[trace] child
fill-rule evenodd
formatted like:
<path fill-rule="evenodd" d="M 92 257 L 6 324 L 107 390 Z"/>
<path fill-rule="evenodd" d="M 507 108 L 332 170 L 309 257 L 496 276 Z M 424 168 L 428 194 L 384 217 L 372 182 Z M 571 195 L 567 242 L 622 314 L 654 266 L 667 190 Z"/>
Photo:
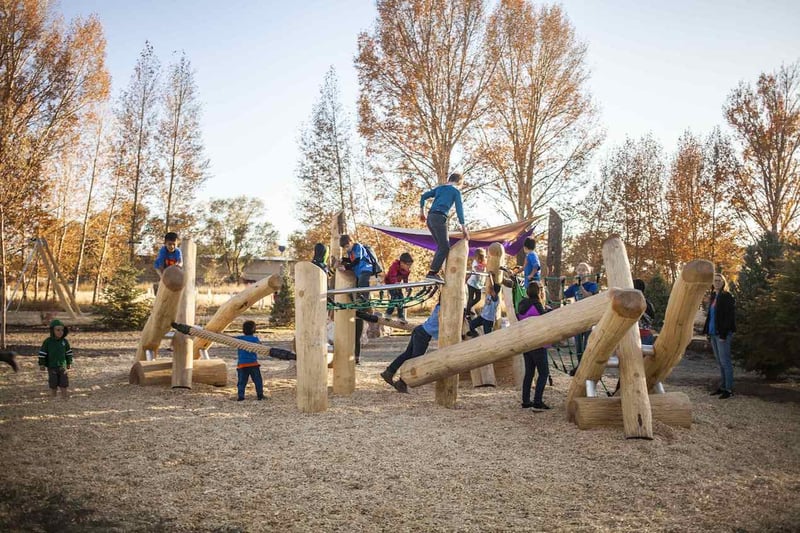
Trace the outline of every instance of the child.
<path fill-rule="evenodd" d="M 639 321 L 639 326 L 640 336 L 642 344 L 653 345 L 655 340 L 653 330 L 653 323 L 655 316 L 655 310 L 651 301 L 645 296 L 646 309 Z M 645 282 L 641 279 L 633 279 L 633 288 L 639 290 L 644 295 L 646 286 Z"/>
<path fill-rule="evenodd" d="M 524 285 L 527 289 L 531 281 L 540 281 L 540 275 L 541 267 L 538 256 L 535 251 L 536 244 L 534 239 L 529 237 L 525 239 L 523 246 L 525 254 L 526 254 L 523 266 L 524 280 Z"/>
<path fill-rule="evenodd" d="M 177 248 L 178 236 L 176 232 L 167 232 L 164 238 L 164 245 L 159 251 L 154 263 L 155 268 L 161 276 L 166 268 L 173 265 L 182 266 L 182 255 L 181 250 Z"/>
<path fill-rule="evenodd" d="M 63 400 L 69 399 L 68 389 L 69 383 L 68 372 L 73 363 L 73 352 L 66 338 L 68 330 L 60 320 L 55 319 L 50 322 L 50 336 L 44 341 L 38 354 L 38 360 L 41 371 L 47 370 L 49 387 L 53 398 L 57 397 L 57 389 L 61 388 Z"/>
<path fill-rule="evenodd" d="M 439 273 L 447 257 L 450 248 L 447 222 L 448 213 L 454 205 L 464 238 L 469 240 L 469 233 L 465 226 L 461 193 L 458 188 L 462 181 L 462 174 L 454 173 L 449 176 L 447 184 L 440 185 L 422 194 L 420 202 L 420 219 L 425 222 L 432 235 L 437 247 L 426 278 L 444 282 Z M 433 202 L 426 218 L 424 210 L 426 200 L 433 197 Z"/>
<path fill-rule="evenodd" d="M 255 385 L 258 400 L 264 400 L 263 387 L 263 382 L 256 353 L 239 348 L 237 370 L 238 380 L 237 384 L 238 394 L 237 401 L 243 401 L 247 384 L 250 377 Z M 249 320 L 244 322 L 243 327 L 243 334 L 235 338 L 254 343 L 260 343 L 259 337 L 255 336 L 256 326 L 254 321 Z"/>
<path fill-rule="evenodd" d="M 313 258 L 311 262 L 315 265 L 322 269 L 329 278 L 332 274 L 327 264 L 328 256 L 328 248 L 325 244 L 321 243 L 316 243 L 314 246 L 314 254 Z"/>
<path fill-rule="evenodd" d="M 385 283 L 389 284 L 408 283 L 410 271 L 413 263 L 413 259 L 410 253 L 404 251 L 399 258 L 392 263 L 385 277 Z M 397 307 L 397 315 L 400 322 L 407 323 L 405 315 L 405 311 L 402 303 L 398 303 L 389 306 L 384 317 L 389 318 Z M 391 300 L 403 300 L 403 294 L 401 289 L 389 289 L 389 293 Z"/>
<path fill-rule="evenodd" d="M 523 353 L 525 368 L 525 372 L 522 385 L 522 408 L 532 408 L 536 411 L 551 409 L 548 405 L 543 402 L 543 392 L 549 376 L 549 367 L 547 359 L 547 346 Z M 520 301 L 518 319 L 522 320 L 534 316 L 539 316 L 547 312 L 541 302 L 540 297 L 541 288 L 538 282 L 532 281 L 526 289 L 527 296 Z M 533 379 L 534 371 L 539 371 L 536 383 L 533 402 L 530 401 L 530 392 Z"/>
<path fill-rule="evenodd" d="M 370 260 L 369 255 L 363 245 L 354 241 L 347 233 L 340 236 L 340 245 L 344 250 L 346 255 L 342 258 L 340 270 L 352 270 L 356 278 L 356 287 L 370 287 L 370 278 L 374 275 L 373 265 Z M 361 338 L 363 332 L 364 320 L 356 318 L 355 323 L 355 344 L 354 348 L 355 364 L 360 364 Z M 360 301 L 367 301 L 369 297 L 367 292 L 355 293 L 355 300 Z"/>
<path fill-rule="evenodd" d="M 501 288 L 500 284 L 495 284 L 491 275 L 489 276 L 490 283 L 487 286 L 487 293 L 483 308 L 481 311 L 481 315 L 469 322 L 469 330 L 466 335 L 469 337 L 478 337 L 476 327 L 483 325 L 484 330 L 484 334 L 490 333 L 493 329 L 499 303 L 499 292 Z"/>
<path fill-rule="evenodd" d="M 577 301 L 598 293 L 599 289 L 596 283 L 590 279 L 592 268 L 587 263 L 581 262 L 576 267 L 577 282 L 573 284 L 564 291 L 564 298 L 573 298 Z M 579 365 L 588 342 L 588 338 L 591 330 L 575 335 L 575 341 L 577 357 Z M 575 369 L 573 368 L 569 375 L 575 375 Z"/>
<path fill-rule="evenodd" d="M 437 303 L 430 316 L 423 324 L 416 326 L 412 332 L 409 342 L 405 351 L 393 360 L 390 364 L 380 375 L 387 383 L 395 388 L 398 392 L 407 393 L 408 389 L 406 383 L 401 379 L 393 381 L 394 375 L 406 360 L 421 356 L 426 353 L 431 339 L 438 339 L 439 329 L 439 318 L 440 304 Z"/>
<path fill-rule="evenodd" d="M 472 273 L 467 281 L 468 296 L 465 311 L 465 317 L 470 318 L 472 314 L 472 308 L 480 300 L 481 294 L 485 284 L 485 276 L 480 274 L 486 272 L 486 252 L 482 247 L 475 250 L 475 258 L 472 264 Z"/>

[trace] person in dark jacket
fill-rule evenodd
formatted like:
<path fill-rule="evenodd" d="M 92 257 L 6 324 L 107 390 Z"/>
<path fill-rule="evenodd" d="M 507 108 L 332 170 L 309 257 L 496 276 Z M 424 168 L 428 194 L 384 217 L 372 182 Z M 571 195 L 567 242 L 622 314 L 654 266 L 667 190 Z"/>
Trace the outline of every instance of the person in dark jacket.
<path fill-rule="evenodd" d="M 720 368 L 722 382 L 719 388 L 711 394 L 720 396 L 720 400 L 732 397 L 733 377 L 733 366 L 731 356 L 731 345 L 733 334 L 736 330 L 735 321 L 735 301 L 733 297 L 726 289 L 727 282 L 724 276 L 718 273 L 714 275 L 713 284 L 713 291 L 710 298 L 709 306 L 703 333 L 708 335 L 714 355 Z"/>
<path fill-rule="evenodd" d="M 549 410 L 549 406 L 543 402 L 543 393 L 549 377 L 549 368 L 547 358 L 547 347 L 542 347 L 523 353 L 525 371 L 522 386 L 522 408 L 531 408 L 535 411 Z M 540 299 L 541 287 L 537 281 L 531 281 L 526 290 L 526 297 L 521 300 L 519 304 L 518 320 L 522 320 L 531 317 L 543 315 L 547 310 L 543 305 Z M 533 403 L 529 400 L 535 370 L 539 372 L 535 387 Z"/>
<path fill-rule="evenodd" d="M 61 389 L 64 400 L 69 398 L 68 389 L 69 385 L 68 372 L 73 363 L 73 352 L 69 343 L 66 338 L 69 331 L 61 321 L 56 319 L 50 322 L 50 335 L 43 343 L 38 355 L 40 369 L 48 372 L 48 384 L 53 398 L 57 397 L 57 389 Z"/>

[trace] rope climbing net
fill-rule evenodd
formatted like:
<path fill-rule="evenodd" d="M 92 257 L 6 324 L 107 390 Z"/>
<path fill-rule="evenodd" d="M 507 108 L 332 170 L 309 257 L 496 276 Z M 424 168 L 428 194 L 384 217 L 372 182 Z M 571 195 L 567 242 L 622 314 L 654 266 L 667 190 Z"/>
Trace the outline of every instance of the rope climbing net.
<path fill-rule="evenodd" d="M 432 298 L 437 292 L 440 282 L 433 280 L 415 282 L 346 289 L 335 289 L 327 292 L 328 299 L 327 304 L 328 310 L 357 310 L 364 311 L 370 309 L 387 309 L 397 307 L 409 307 L 419 305 Z M 379 298 L 371 298 L 355 297 L 351 302 L 336 302 L 333 297 L 337 295 L 348 294 L 352 295 L 379 292 Z M 383 293 L 392 290 L 402 290 L 406 288 L 406 296 L 402 298 L 385 298 Z"/>

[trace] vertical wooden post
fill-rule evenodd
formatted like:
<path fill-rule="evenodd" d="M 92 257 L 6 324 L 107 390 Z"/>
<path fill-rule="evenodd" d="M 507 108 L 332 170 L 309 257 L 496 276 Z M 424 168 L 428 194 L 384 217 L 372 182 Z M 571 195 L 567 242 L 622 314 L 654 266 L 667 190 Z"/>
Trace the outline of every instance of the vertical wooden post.
<path fill-rule="evenodd" d="M 524 378 L 524 362 L 522 354 L 518 354 L 506 360 L 510 362 L 513 382 L 516 387 L 520 387 Z M 506 308 L 509 324 L 512 325 L 518 322 L 513 300 L 513 293 L 511 288 L 503 286 L 501 293 L 504 304 Z M 493 364 L 497 365 L 503 361 Z"/>
<path fill-rule="evenodd" d="M 334 345 L 333 368 L 333 394 L 351 395 L 355 388 L 355 360 L 354 355 L 355 333 L 355 310 L 336 310 L 334 314 Z M 355 275 L 350 271 L 335 270 L 335 289 L 353 288 L 356 284 Z M 340 294 L 335 296 L 335 302 L 340 303 L 347 303 L 352 301 L 350 294 Z"/>
<path fill-rule="evenodd" d="M 176 317 L 177 322 L 185 324 L 195 324 L 196 306 L 196 246 L 192 238 L 185 238 L 182 243 L 181 251 L 183 259 L 184 287 L 179 302 Z M 192 383 L 194 342 L 192 338 L 176 331 L 173 340 L 173 354 L 171 383 L 173 388 L 191 388 Z"/>
<path fill-rule="evenodd" d="M 295 267 L 295 310 L 297 357 L 297 407 L 302 412 L 322 412 L 328 408 L 327 379 L 326 304 L 327 282 L 324 272 L 318 267 L 310 262 L 298 262 Z"/>
<path fill-rule="evenodd" d="M 468 253 L 468 243 L 467 239 L 463 239 L 450 248 L 445 267 L 445 284 L 440 289 L 440 295 L 439 334 L 438 345 L 440 349 L 461 342 L 461 330 L 466 302 L 463 285 L 466 274 L 466 264 Z M 452 409 L 456 405 L 459 375 L 457 374 L 438 380 L 435 386 L 435 400 L 438 405 Z"/>
<path fill-rule="evenodd" d="M 329 251 L 329 266 L 331 269 L 335 269 L 341 257 L 341 248 L 339 244 L 339 239 L 341 235 L 345 233 L 345 219 L 343 211 L 339 211 L 332 216 L 330 229 L 331 231 L 331 237 Z"/>
<path fill-rule="evenodd" d="M 653 438 L 652 417 L 642 354 L 641 341 L 637 325 L 632 325 L 624 335 L 618 346 L 621 399 L 623 417 L 624 433 L 626 438 Z M 604 242 L 602 250 L 609 286 L 627 289 L 633 289 L 633 282 L 628 257 L 624 244 L 619 236 L 614 235 Z"/>
<path fill-rule="evenodd" d="M 562 245 L 562 220 L 556 211 L 551 208 L 549 212 L 548 233 L 548 249 L 546 261 L 547 265 L 547 273 L 545 277 L 548 303 L 554 308 L 561 307 L 562 291 L 560 279 L 561 275 Z"/>
<path fill-rule="evenodd" d="M 486 270 L 491 276 L 486 279 L 486 285 L 494 283 L 502 283 L 502 273 L 499 268 L 503 263 L 505 253 L 501 243 L 493 243 L 488 247 L 487 256 Z M 488 386 L 496 386 L 496 378 L 493 364 L 489 364 L 470 371 L 473 387 Z M 500 306 L 498 306 L 495 317 L 495 323 L 497 322 L 500 312 Z"/>
<path fill-rule="evenodd" d="M 705 292 L 709 289 L 713 280 L 714 266 L 709 260 L 694 260 L 685 266 L 672 288 L 666 310 L 664 324 L 654 346 L 654 356 L 645 358 L 645 362 L 648 390 L 652 390 L 653 386 L 668 377 L 675 365 L 679 362 L 692 338 L 695 315 Z"/>

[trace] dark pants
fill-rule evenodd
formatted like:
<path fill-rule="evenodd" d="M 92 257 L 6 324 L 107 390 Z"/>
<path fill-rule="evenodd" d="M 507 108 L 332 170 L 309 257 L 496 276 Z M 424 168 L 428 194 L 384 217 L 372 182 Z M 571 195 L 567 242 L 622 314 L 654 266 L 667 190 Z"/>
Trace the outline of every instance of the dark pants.
<path fill-rule="evenodd" d="M 361 337 L 363 333 L 364 321 L 361 319 L 355 318 L 355 335 L 354 354 L 356 363 L 360 362 L 361 341 Z M 370 279 L 373 275 L 372 273 L 367 271 L 360 274 L 357 279 L 356 287 L 370 287 Z M 355 298 L 358 301 L 365 301 L 369 300 L 369 293 L 356 293 Z"/>
<path fill-rule="evenodd" d="M 406 360 L 421 356 L 427 351 L 431 339 L 431 335 L 427 333 L 421 324 L 413 329 L 408 345 L 406 350 L 392 361 L 388 369 L 393 376 Z"/>
<path fill-rule="evenodd" d="M 525 370 L 522 386 L 522 403 L 530 403 L 530 392 L 534 374 L 534 371 L 538 371 L 538 375 L 535 388 L 534 397 L 534 403 L 541 403 L 545 386 L 549 376 L 549 367 L 547 359 L 547 350 L 545 347 L 523 353 Z"/>
<path fill-rule="evenodd" d="M 57 389 L 58 387 L 65 388 L 69 387 L 68 373 L 65 367 L 57 367 L 55 368 L 48 368 L 48 384 L 50 389 Z"/>
<path fill-rule="evenodd" d="M 591 330 L 579 334 L 574 337 L 575 341 L 577 357 L 579 364 L 588 345 L 588 340 Z"/>
<path fill-rule="evenodd" d="M 437 247 L 430 266 L 430 271 L 439 273 L 448 255 L 450 247 L 449 240 L 449 235 L 447 225 L 447 217 L 443 214 L 436 212 L 429 212 L 427 218 L 427 226 L 431 233 Z"/>
<path fill-rule="evenodd" d="M 402 303 L 396 303 L 389 306 L 386 311 L 387 315 L 392 315 L 395 308 L 397 309 L 397 315 L 399 319 L 405 319 L 405 310 Z M 390 300 L 403 300 L 403 293 L 401 289 L 389 289 Z"/>
<path fill-rule="evenodd" d="M 469 332 L 475 333 L 476 328 L 483 325 L 484 334 L 492 333 L 494 325 L 494 321 L 487 320 L 480 315 L 469 322 Z"/>
<path fill-rule="evenodd" d="M 244 399 L 246 386 L 248 382 L 248 378 L 251 378 L 255 386 L 258 399 L 259 398 L 263 398 L 263 383 L 259 365 L 250 367 L 237 368 L 238 381 L 237 386 L 239 399 Z"/>
<path fill-rule="evenodd" d="M 467 285 L 468 292 L 468 296 L 466 306 L 466 311 L 468 315 L 473 307 L 480 301 L 481 295 L 481 289 L 478 289 L 470 285 Z"/>

